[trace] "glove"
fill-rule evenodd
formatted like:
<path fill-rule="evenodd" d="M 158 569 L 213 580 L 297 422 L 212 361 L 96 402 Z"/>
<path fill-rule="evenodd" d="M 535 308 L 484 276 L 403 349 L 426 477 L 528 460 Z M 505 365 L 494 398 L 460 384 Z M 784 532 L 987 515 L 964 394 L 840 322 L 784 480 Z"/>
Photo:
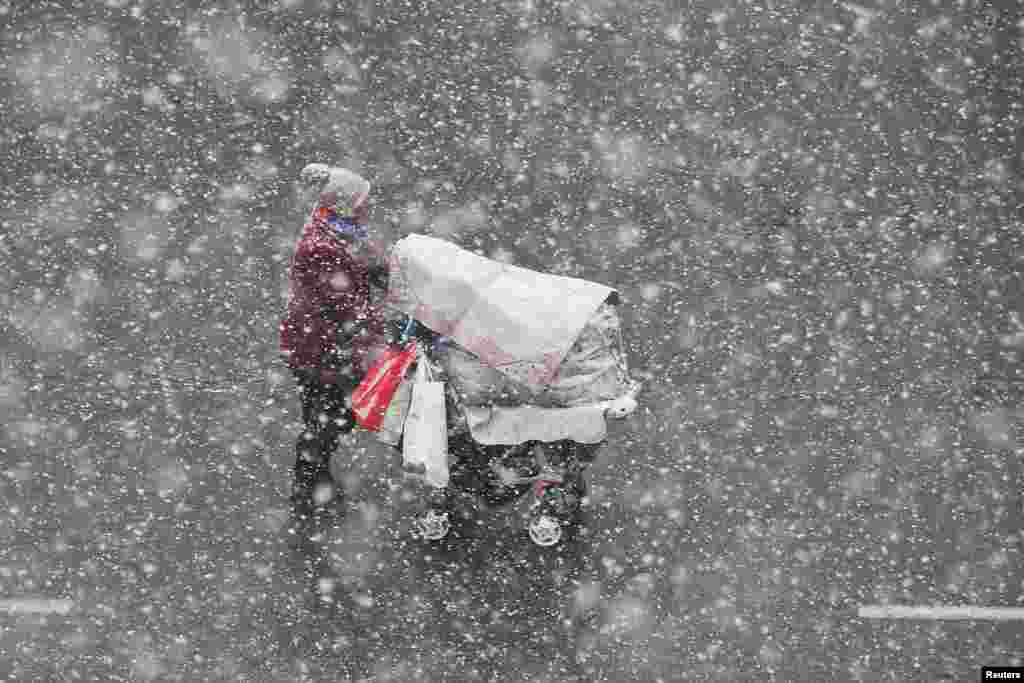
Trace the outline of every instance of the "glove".
<path fill-rule="evenodd" d="M 338 384 L 344 382 L 351 382 L 348 375 L 330 367 L 326 366 L 314 368 L 297 368 L 293 369 L 293 373 L 299 385 L 305 387 L 312 387 Z"/>
<path fill-rule="evenodd" d="M 370 267 L 368 271 L 368 277 L 370 284 L 388 292 L 390 271 L 386 264 L 375 264 Z"/>

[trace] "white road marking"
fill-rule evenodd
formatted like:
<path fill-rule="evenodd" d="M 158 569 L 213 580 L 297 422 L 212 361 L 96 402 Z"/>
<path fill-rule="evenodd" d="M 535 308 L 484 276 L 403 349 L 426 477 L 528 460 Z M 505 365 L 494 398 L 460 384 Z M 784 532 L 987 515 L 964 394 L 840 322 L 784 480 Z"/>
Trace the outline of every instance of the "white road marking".
<path fill-rule="evenodd" d="M 65 599 L 27 598 L 0 599 L 0 612 L 5 612 L 13 614 L 32 614 L 36 615 L 51 614 L 60 614 L 65 615 L 71 612 L 74 606 L 73 601 Z"/>
<path fill-rule="evenodd" d="M 859 606 L 858 617 L 868 619 L 911 619 L 934 620 L 970 620 L 1009 621 L 1024 620 L 1024 607 L 1000 607 L 960 606 L 904 606 L 882 605 Z"/>

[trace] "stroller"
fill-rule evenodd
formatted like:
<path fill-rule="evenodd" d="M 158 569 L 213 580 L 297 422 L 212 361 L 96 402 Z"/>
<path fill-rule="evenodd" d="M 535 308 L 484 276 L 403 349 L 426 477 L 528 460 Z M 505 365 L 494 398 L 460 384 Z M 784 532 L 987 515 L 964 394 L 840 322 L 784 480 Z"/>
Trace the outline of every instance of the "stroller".
<path fill-rule="evenodd" d="M 588 492 L 584 473 L 607 437 L 607 419 L 622 419 L 636 410 L 640 383 L 630 378 L 622 337 L 617 292 L 603 285 L 574 278 L 544 274 L 484 258 L 443 240 L 415 234 L 403 238 L 394 247 L 387 303 L 411 324 L 420 349 L 417 363 L 426 363 L 435 379 L 443 382 L 447 432 L 449 476 L 442 486 L 428 484 L 422 511 L 413 524 L 419 536 L 427 540 L 442 540 L 453 529 L 459 500 L 469 495 L 489 506 L 504 506 L 533 491 L 527 523 L 530 540 L 541 546 L 555 546 L 579 521 L 581 505 Z M 391 444 L 402 449 L 401 439 Z"/>

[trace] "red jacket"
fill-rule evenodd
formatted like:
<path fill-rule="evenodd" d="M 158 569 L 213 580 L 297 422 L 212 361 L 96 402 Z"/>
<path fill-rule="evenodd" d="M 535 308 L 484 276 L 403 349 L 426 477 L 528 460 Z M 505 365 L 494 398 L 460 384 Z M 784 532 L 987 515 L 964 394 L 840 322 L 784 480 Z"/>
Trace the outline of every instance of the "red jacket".
<path fill-rule="evenodd" d="M 333 383 L 338 362 L 330 356 L 334 350 L 352 351 L 352 364 L 360 376 L 367 370 L 372 349 L 382 343 L 385 327 L 382 311 L 370 305 L 370 263 L 367 258 L 354 255 L 346 243 L 331 233 L 326 225 L 314 218 L 305 226 L 291 262 L 289 274 L 289 297 L 287 313 L 280 326 L 280 348 L 288 357 L 289 366 L 296 369 L 320 370 L 322 382 Z M 340 349 L 339 334 L 347 336 L 345 330 L 349 325 L 367 332 L 353 338 Z"/>

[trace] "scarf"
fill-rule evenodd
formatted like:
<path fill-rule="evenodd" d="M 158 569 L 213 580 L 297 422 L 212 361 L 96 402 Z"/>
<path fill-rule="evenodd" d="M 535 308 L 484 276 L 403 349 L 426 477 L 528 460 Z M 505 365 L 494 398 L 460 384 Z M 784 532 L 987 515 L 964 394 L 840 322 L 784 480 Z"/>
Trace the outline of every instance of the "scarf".
<path fill-rule="evenodd" d="M 353 240 L 365 241 L 368 237 L 368 226 L 356 223 L 351 216 L 341 214 L 334 207 L 320 206 L 314 210 L 312 219 L 316 226 L 324 229 L 345 241 Z"/>

